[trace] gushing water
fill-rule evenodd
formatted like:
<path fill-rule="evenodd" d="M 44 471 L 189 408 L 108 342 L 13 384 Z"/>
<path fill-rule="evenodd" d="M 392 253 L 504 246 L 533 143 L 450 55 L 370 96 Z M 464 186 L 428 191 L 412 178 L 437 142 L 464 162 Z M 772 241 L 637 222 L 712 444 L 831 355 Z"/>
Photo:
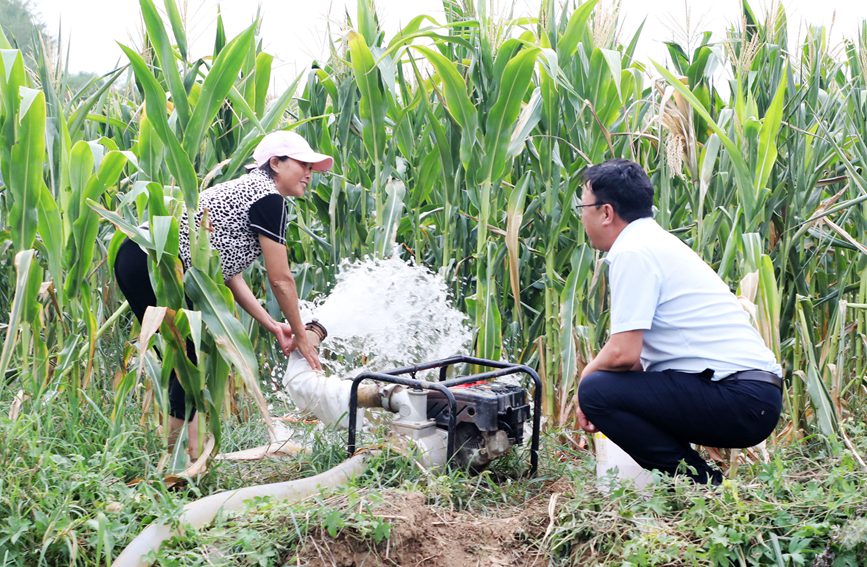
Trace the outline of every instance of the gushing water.
<path fill-rule="evenodd" d="M 471 332 L 466 323 L 466 317 L 451 305 L 446 285 L 442 278 L 424 267 L 408 263 L 395 256 L 389 259 L 370 259 L 342 265 L 333 291 L 320 304 L 302 304 L 302 317 L 305 321 L 315 316 L 328 330 L 329 335 L 322 345 L 322 361 L 328 374 L 345 377 L 355 376 L 362 368 L 381 371 L 470 352 Z"/>

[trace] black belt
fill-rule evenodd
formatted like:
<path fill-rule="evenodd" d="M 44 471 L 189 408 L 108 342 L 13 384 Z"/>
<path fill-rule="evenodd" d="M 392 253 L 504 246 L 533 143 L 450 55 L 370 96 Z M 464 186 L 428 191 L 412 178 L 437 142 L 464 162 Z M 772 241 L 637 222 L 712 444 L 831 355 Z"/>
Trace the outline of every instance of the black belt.
<path fill-rule="evenodd" d="M 746 370 L 733 373 L 718 381 L 734 381 L 739 380 L 763 382 L 772 384 L 782 390 L 782 378 L 774 373 L 765 371 L 755 370 Z"/>

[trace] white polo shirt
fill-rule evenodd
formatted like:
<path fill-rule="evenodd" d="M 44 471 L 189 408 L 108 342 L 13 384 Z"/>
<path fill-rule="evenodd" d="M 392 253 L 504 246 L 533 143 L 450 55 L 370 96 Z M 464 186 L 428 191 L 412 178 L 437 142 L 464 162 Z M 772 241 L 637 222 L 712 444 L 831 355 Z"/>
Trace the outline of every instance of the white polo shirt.
<path fill-rule="evenodd" d="M 652 218 L 643 218 L 632 222 L 620 233 L 605 258 L 609 268 L 609 283 L 611 292 L 610 327 L 611 334 L 633 330 L 644 330 L 641 362 L 646 371 L 675 370 L 689 372 L 715 371 L 714 378 L 719 379 L 737 371 L 753 369 L 783 374 L 781 368 L 729 288 L 705 262 L 683 242 L 663 229 Z"/>

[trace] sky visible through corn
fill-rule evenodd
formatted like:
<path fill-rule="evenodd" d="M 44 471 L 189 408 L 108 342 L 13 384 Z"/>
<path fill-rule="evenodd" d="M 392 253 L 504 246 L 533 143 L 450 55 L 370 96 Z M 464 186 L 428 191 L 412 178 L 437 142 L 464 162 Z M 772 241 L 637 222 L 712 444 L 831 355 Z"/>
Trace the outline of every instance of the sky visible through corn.
<path fill-rule="evenodd" d="M 344 13 L 355 14 L 355 0 L 304 1 L 294 0 L 261 0 L 257 3 L 244 0 L 188 0 L 181 3 L 193 53 L 198 55 L 210 52 L 218 4 L 229 36 L 239 33 L 255 16 L 258 5 L 264 17 L 261 32 L 265 50 L 275 56 L 273 83 L 275 89 L 283 89 L 314 60 L 328 57 L 330 36 L 346 33 Z M 137 0 L 34 0 L 33 6 L 53 34 L 61 23 L 64 45 L 71 39 L 70 71 L 104 73 L 126 61 L 116 42 L 141 44 L 142 33 Z M 673 39 L 685 44 L 686 36 L 712 30 L 715 40 L 724 37 L 724 30 L 739 13 L 739 0 L 701 1 L 673 0 L 620 0 L 622 30 L 630 34 L 646 19 L 637 50 L 643 60 L 653 59 L 662 63 L 667 57 L 664 43 Z M 855 37 L 859 21 L 867 16 L 867 6 L 851 0 L 791 0 L 784 2 L 789 16 L 790 45 L 798 45 L 805 35 L 805 25 L 821 25 L 829 28 L 830 45 L 839 45 L 843 37 Z M 386 35 L 391 36 L 417 15 L 426 13 L 442 21 L 443 9 L 441 0 L 376 0 L 376 4 Z M 510 13 L 517 18 L 538 15 L 540 0 L 492 0 L 492 10 L 504 16 Z M 774 0 L 765 0 L 754 5 L 758 14 L 765 15 Z M 606 0 L 599 7 L 606 10 L 619 2 Z"/>

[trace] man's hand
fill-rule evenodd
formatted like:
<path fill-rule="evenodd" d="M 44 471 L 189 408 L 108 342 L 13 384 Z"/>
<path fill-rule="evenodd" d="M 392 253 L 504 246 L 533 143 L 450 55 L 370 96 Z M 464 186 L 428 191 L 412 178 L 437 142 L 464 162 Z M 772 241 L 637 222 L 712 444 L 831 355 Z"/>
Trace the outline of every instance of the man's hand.
<path fill-rule="evenodd" d="M 577 418 L 579 426 L 585 431 L 590 433 L 594 433 L 599 431 L 596 426 L 591 423 L 583 412 L 579 407 L 577 410 Z"/>

